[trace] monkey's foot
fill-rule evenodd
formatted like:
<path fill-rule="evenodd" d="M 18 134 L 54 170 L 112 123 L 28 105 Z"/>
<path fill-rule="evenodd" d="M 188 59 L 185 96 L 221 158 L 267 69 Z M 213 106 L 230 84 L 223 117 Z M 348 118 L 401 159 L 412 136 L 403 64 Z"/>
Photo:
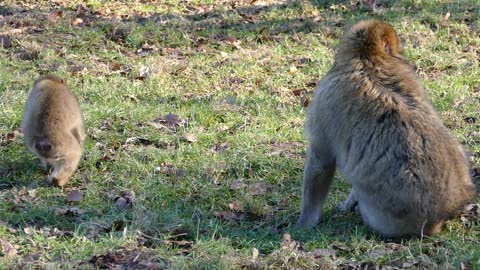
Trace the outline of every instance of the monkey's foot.
<path fill-rule="evenodd" d="M 300 218 L 299 218 L 295 227 L 297 229 L 305 229 L 312 228 L 318 224 L 320 217 L 318 217 L 316 218 L 309 215 L 307 215 L 301 214 Z"/>

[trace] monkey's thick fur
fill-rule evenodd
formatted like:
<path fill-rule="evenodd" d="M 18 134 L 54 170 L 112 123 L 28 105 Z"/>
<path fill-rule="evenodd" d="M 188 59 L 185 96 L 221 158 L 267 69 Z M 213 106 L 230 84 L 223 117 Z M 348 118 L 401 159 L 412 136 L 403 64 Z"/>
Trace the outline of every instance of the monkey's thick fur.
<path fill-rule="evenodd" d="M 26 104 L 23 125 L 24 138 L 28 149 L 40 158 L 45 169 L 50 164 L 53 168 L 53 172 L 49 175 L 48 180 L 58 186 L 62 186 L 68 182 L 69 178 L 76 169 L 83 153 L 85 135 L 83 115 L 78 100 L 65 83 L 63 79 L 59 77 L 51 75 L 39 77 L 35 82 Z"/>
<path fill-rule="evenodd" d="M 374 20 L 357 22 L 346 34 L 336 54 L 334 65 L 317 88 L 310 106 L 307 127 L 309 143 L 304 176 L 301 214 L 296 228 L 315 226 L 320 219 L 323 203 L 327 195 L 336 167 L 352 185 L 352 190 L 346 201 L 338 207 L 341 211 L 351 210 L 357 203 L 363 220 L 372 229 L 387 237 L 397 237 L 411 235 L 429 235 L 441 232 L 444 221 L 456 215 L 475 194 L 475 187 L 472 182 L 468 162 L 462 147 L 444 125 L 426 96 L 424 90 L 413 69 L 403 55 L 403 49 L 395 30 L 390 24 Z"/>

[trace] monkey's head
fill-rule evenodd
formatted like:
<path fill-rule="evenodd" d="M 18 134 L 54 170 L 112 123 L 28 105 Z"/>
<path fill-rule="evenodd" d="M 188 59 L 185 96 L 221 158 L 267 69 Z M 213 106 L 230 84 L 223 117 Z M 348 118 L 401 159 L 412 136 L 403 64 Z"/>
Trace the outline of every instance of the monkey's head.
<path fill-rule="evenodd" d="M 342 44 L 340 46 L 338 54 L 346 54 L 352 57 L 368 58 L 377 57 L 384 58 L 392 57 L 404 59 L 403 52 L 403 48 L 399 38 L 395 30 L 391 24 L 376 20 L 365 20 L 357 23 L 348 31 L 345 33 Z"/>
<path fill-rule="evenodd" d="M 46 80 L 61 84 L 66 84 L 66 80 L 58 76 L 54 75 L 44 75 L 40 77 L 34 82 L 34 86 L 45 80 Z"/>

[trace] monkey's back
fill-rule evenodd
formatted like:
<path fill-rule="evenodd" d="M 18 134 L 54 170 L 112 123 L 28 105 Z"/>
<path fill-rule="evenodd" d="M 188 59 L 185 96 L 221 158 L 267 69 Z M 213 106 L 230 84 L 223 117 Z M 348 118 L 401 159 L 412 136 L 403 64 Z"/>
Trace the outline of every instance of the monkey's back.
<path fill-rule="evenodd" d="M 445 219 L 454 214 L 469 199 L 474 195 L 474 186 L 471 181 L 468 166 L 462 147 L 443 124 L 433 107 L 426 98 L 422 87 L 408 66 L 395 68 L 391 70 L 378 71 L 364 63 L 356 63 L 348 67 L 334 66 L 324 79 L 317 90 L 309 112 L 309 119 L 307 130 L 311 139 L 320 134 L 322 138 L 327 138 L 331 151 L 336 157 L 337 166 L 345 177 L 353 186 L 361 200 L 365 201 L 389 215 L 393 219 L 402 217 L 411 224 L 412 230 L 417 230 L 425 220 L 432 222 Z"/>
<path fill-rule="evenodd" d="M 81 145 L 83 144 L 84 132 L 84 124 L 83 115 L 78 100 L 70 90 L 67 85 L 52 80 L 44 79 L 36 83 L 28 98 L 25 110 L 23 125 L 23 130 L 27 144 L 31 143 L 35 140 L 48 139 L 54 145 L 67 141 L 69 140 L 64 140 L 72 135 L 72 130 L 76 132 L 79 136 Z"/>

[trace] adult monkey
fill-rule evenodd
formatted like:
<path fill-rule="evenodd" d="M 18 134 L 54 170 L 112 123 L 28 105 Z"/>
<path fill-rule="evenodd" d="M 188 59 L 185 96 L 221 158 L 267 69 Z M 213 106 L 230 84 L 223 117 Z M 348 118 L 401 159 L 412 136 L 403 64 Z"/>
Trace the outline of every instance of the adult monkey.
<path fill-rule="evenodd" d="M 444 221 L 456 215 L 475 194 L 475 187 L 472 182 L 468 162 L 462 147 L 444 125 L 433 107 L 427 99 L 425 92 L 414 71 L 403 55 L 403 49 L 395 30 L 390 24 L 375 20 L 357 22 L 346 34 L 336 54 L 334 64 L 316 90 L 309 112 L 307 127 L 309 142 L 302 193 L 302 210 L 296 228 L 313 227 L 321 217 L 322 207 L 337 167 L 353 187 L 346 201 L 338 207 L 343 211 L 350 210 L 358 204 L 362 218 L 369 227 L 387 237 L 396 237 L 410 235 L 432 235 L 440 232 Z"/>

